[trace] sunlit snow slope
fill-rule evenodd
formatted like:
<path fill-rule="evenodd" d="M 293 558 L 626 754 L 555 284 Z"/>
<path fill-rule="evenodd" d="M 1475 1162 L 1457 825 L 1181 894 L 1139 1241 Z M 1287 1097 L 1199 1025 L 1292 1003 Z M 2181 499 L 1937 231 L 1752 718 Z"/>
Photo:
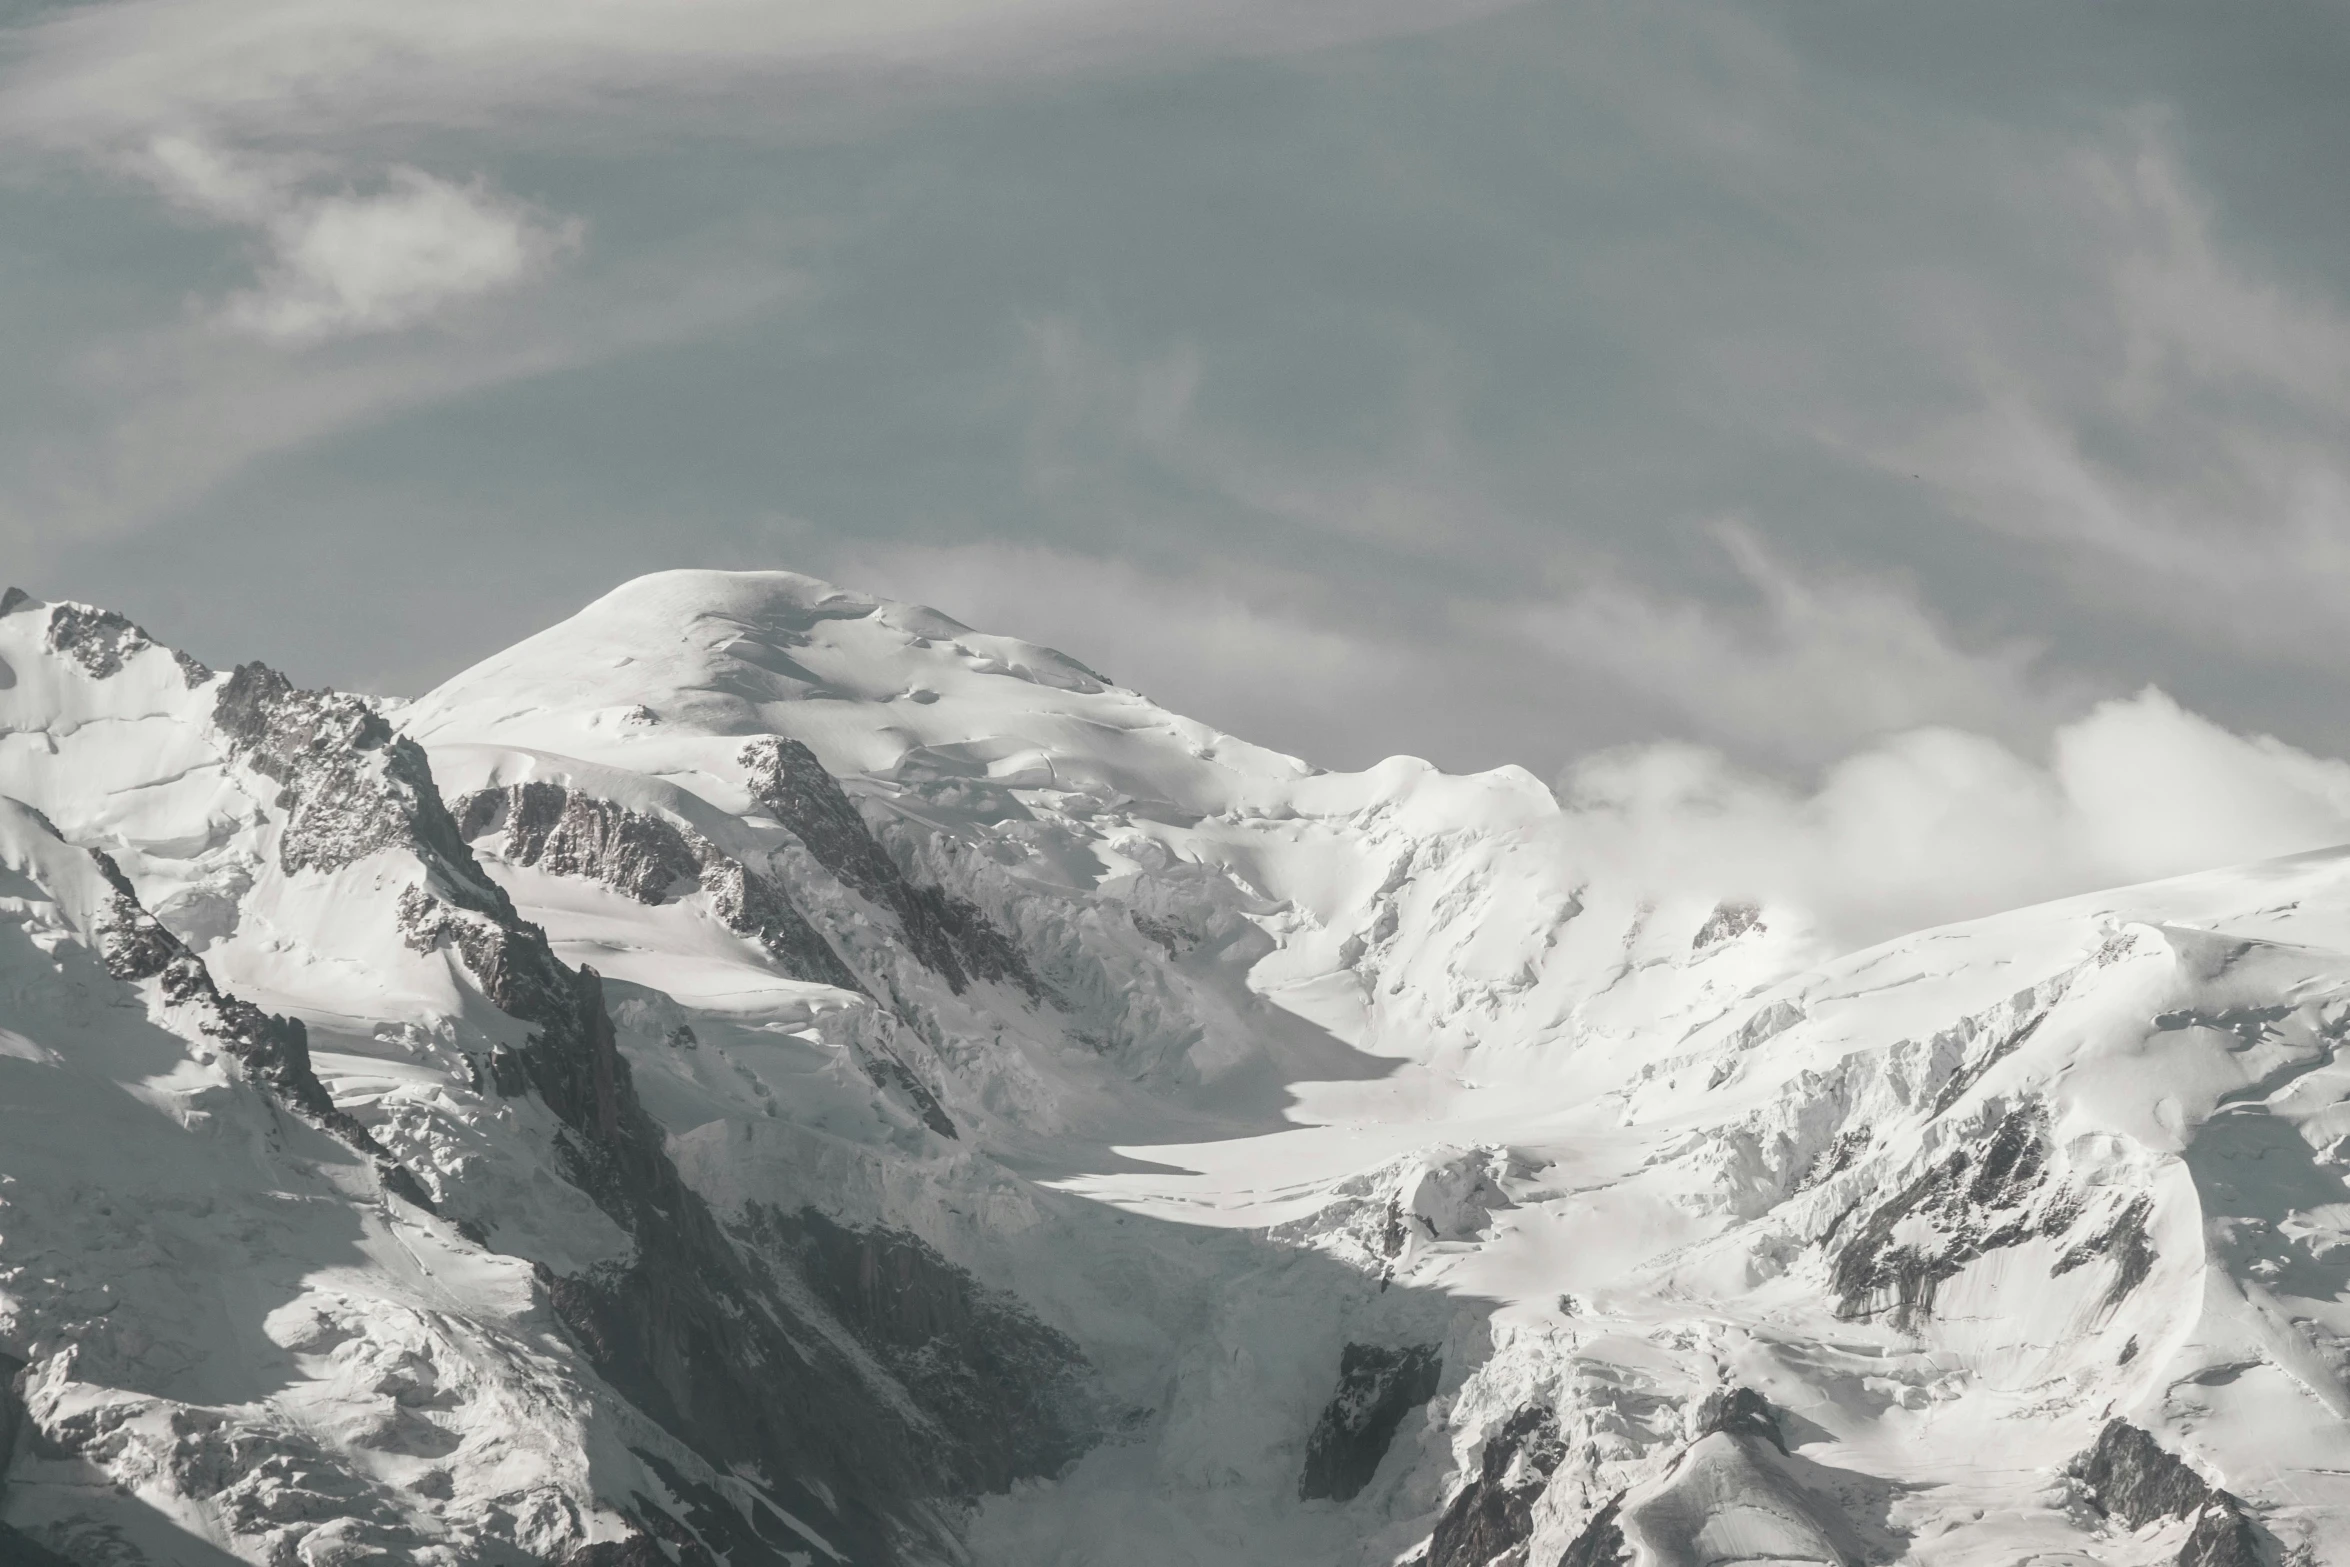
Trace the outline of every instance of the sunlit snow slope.
<path fill-rule="evenodd" d="M 1741 1562 L 2350 1564 L 2350 1071 L 2350 857 L 2319 855 L 2061 902 L 1839 955 L 1787 911 L 1609 885 L 1542 784 L 1519 770 L 1450 778 L 1410 758 L 1331 775 L 1166 712 L 1061 654 L 785 573 L 642 578 L 408 705 L 302 690 L 256 665 L 218 675 L 99 610 L 9 596 L 0 627 L 0 1339 L 9 1549 L 84 1562 L 1334 1564 L 1704 1567 Z"/>

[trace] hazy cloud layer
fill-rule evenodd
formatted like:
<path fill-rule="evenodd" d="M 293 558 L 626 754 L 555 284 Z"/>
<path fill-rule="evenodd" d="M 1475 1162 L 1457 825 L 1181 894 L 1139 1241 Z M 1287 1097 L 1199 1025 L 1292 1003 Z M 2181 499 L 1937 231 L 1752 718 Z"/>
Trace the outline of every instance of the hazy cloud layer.
<path fill-rule="evenodd" d="M 1595 755 L 1666 800 L 1684 774 L 1835 861 L 1856 779 L 1972 820 L 2015 815 L 2069 885 L 2156 864 L 2088 846 L 2088 820 L 2120 820 L 2065 748 L 2119 744 L 2125 712 L 2191 750 L 2200 720 L 2321 756 L 2350 752 L 2350 703 L 2334 653 L 2350 617 L 2350 211 L 2330 198 L 2350 130 L 2345 41 L 2328 6 L 1894 9 L 1867 4 L 1174 5 L 1155 0 L 328 7 L 292 0 L 108 0 L 8 13 L 0 135 L 22 177 L 0 188 L 0 548 L 38 589 L 115 602 L 213 659 L 264 655 L 306 678 L 414 690 L 639 571 L 686 563 L 816 569 L 1051 642 L 1200 717 L 1339 766 L 1406 749 L 1459 768 L 1519 760 L 1553 776 Z M 1989 855 L 1948 872 L 2009 895 L 2032 877 Z"/>

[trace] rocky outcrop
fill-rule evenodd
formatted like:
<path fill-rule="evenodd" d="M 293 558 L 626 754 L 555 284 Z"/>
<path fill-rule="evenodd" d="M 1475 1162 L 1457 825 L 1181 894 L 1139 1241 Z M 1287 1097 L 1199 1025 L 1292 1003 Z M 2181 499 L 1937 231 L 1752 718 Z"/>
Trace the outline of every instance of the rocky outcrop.
<path fill-rule="evenodd" d="M 863 992 L 859 979 L 778 887 L 691 830 L 552 782 L 535 781 L 474 792 L 456 801 L 452 809 L 461 835 L 469 844 L 498 833 L 498 854 L 510 863 L 603 882 L 642 904 L 655 905 L 696 886 L 709 895 L 712 907 L 733 931 L 757 940 L 789 976 Z"/>
<path fill-rule="evenodd" d="M 214 714 L 237 759 L 279 783 L 280 857 L 288 870 L 332 871 L 389 848 L 412 854 L 424 876 L 400 898 L 401 936 L 416 951 L 448 945 L 490 1002 L 531 1029 L 523 1046 L 493 1056 L 491 1078 L 503 1091 L 536 1093 L 560 1121 L 555 1150 L 571 1179 L 635 1240 L 629 1262 L 569 1278 L 541 1270 L 556 1315 L 606 1381 L 721 1472 L 739 1468 L 771 1477 L 769 1493 L 783 1510 L 813 1521 L 853 1562 L 895 1561 L 907 1535 L 944 1538 L 920 1501 L 933 1493 L 903 1420 L 846 1355 L 826 1351 L 828 1329 L 798 1319 L 786 1290 L 737 1250 L 667 1156 L 663 1134 L 638 1102 L 594 972 L 567 968 L 484 870 L 439 795 L 424 754 L 358 698 L 297 690 L 264 666 L 245 665 L 224 686 Z"/>
<path fill-rule="evenodd" d="M 93 678 L 106 679 L 120 673 L 128 660 L 159 646 L 143 629 L 117 612 L 66 602 L 52 608 L 45 640 L 50 651 L 68 655 Z M 175 650 L 172 654 L 188 688 L 192 689 L 212 678 L 212 671 L 190 656 Z M 9 601 L 11 609 L 21 598 Z"/>
<path fill-rule="evenodd" d="M 2114 1274 L 2103 1301 L 2109 1307 L 2117 1304 L 2149 1276 L 2157 1258 L 2147 1229 L 2154 1207 L 2151 1197 L 2140 1195 L 2128 1201 L 2105 1225 L 2067 1249 L 2052 1267 L 2052 1276 L 2060 1276 L 2097 1259 L 2108 1259 L 2114 1264 Z"/>
<path fill-rule="evenodd" d="M 1710 1393 L 1699 1405 L 1692 1441 L 1717 1432 L 1768 1443 L 1784 1456 L 1789 1451 L 1776 1414 L 1763 1395 L 1747 1387 L 1734 1387 Z"/>
<path fill-rule="evenodd" d="M 892 1092 L 905 1101 L 932 1131 L 943 1137 L 959 1138 L 957 1125 L 927 1083 L 882 1041 L 851 1038 L 851 1051 L 869 1080 L 886 1093 Z"/>
<path fill-rule="evenodd" d="M 1701 953 L 1764 927 L 1759 906 L 1749 901 L 1729 901 L 1717 904 L 1691 940 L 1691 951 Z"/>
<path fill-rule="evenodd" d="M 2048 1184 L 2046 1134 L 2042 1112 L 2029 1106 L 2008 1112 L 1978 1149 L 1958 1148 L 1862 1218 L 1836 1258 L 1832 1276 L 1840 1317 L 1883 1317 L 1906 1332 L 1930 1318 L 1939 1286 L 1981 1256 L 2040 1236 L 2062 1234 L 2080 1217 L 2076 1204 Z M 1896 1240 L 1896 1234 L 1915 1235 L 1922 1227 L 1933 1239 Z"/>
<path fill-rule="evenodd" d="M 669 823 L 549 781 L 531 781 L 504 788 L 484 789 L 463 797 L 451 806 L 462 836 L 473 843 L 496 831 L 502 857 L 515 864 L 540 868 L 553 874 L 597 879 L 647 906 L 663 902 L 683 884 L 698 884 L 702 859 L 680 830 Z"/>
<path fill-rule="evenodd" d="M 1441 1381 L 1442 1362 L 1434 1345 L 1416 1345 L 1393 1348 L 1349 1342 L 1342 1351 L 1337 1389 L 1309 1438 L 1306 1463 L 1299 1487 L 1300 1499 L 1348 1500 L 1359 1494 L 1375 1474 L 1405 1416 L 1433 1397 Z"/>
<path fill-rule="evenodd" d="M 1780 1415 L 1762 1394 L 1748 1387 L 1727 1387 L 1711 1393 L 1685 1412 L 1686 1444 L 1662 1467 L 1621 1493 L 1587 1523 L 1563 1558 L 1574 1567 L 1617 1567 L 1629 1558 L 1678 1564 L 1720 1560 L 1799 1562 L 1864 1567 L 1904 1558 L 1908 1539 L 1891 1524 L 1890 1506 L 1899 1488 L 1868 1473 L 1825 1466 L 1789 1453 Z"/>
<path fill-rule="evenodd" d="M 1627 1567 L 1632 1558 L 1619 1520 L 1626 1493 L 1618 1493 L 1593 1515 L 1562 1555 L 1558 1567 Z"/>
<path fill-rule="evenodd" d="M 769 738 L 753 742 L 741 755 L 756 803 L 798 839 L 827 871 L 854 891 L 895 915 L 914 954 L 959 994 L 974 980 L 1009 983 L 1040 1001 L 1049 994 L 1024 955 L 975 905 L 935 887 L 914 884 L 875 838 L 852 802 L 806 746 L 791 739 Z"/>
<path fill-rule="evenodd" d="M 1555 1415 L 1547 1406 L 1533 1405 L 1520 1410 L 1486 1442 L 1479 1471 L 1447 1506 L 1430 1539 L 1424 1567 L 1523 1567 L 1525 1546 L 1534 1529 L 1533 1506 L 1566 1454 Z"/>
<path fill-rule="evenodd" d="M 1559 1559 L 1558 1567 L 1623 1567 L 1634 1559 L 1624 1527 L 1628 1513 L 1655 1521 L 1660 1515 L 1685 1532 L 1721 1506 L 1725 1494 L 1762 1500 L 1765 1512 L 1826 1525 L 1814 1531 L 1812 1543 L 1825 1545 L 1829 1559 L 1854 1564 L 1882 1556 L 1833 1539 L 1852 1530 L 1822 1498 L 1804 1496 L 1776 1460 L 1789 1456 L 1778 1413 L 1764 1396 L 1749 1387 L 1727 1387 L 1708 1394 L 1689 1414 L 1686 1445 L 1648 1486 L 1618 1493 L 1589 1518 Z M 1555 1415 L 1548 1407 L 1534 1405 L 1521 1409 L 1487 1442 L 1478 1472 L 1448 1505 L 1429 1543 L 1423 1567 L 1528 1567 L 1527 1546 L 1534 1533 L 1534 1506 L 1567 1455 Z M 1712 1476 L 1674 1494 L 1698 1464 L 1713 1470 Z"/>
<path fill-rule="evenodd" d="M 2262 1567 L 2257 1532 L 2238 1497 L 2209 1483 L 2144 1430 L 2119 1419 L 2108 1422 L 2095 1446 L 2075 1459 L 2069 1470 L 2093 1508 L 2129 1530 L 2138 1530 L 2161 1519 L 2194 1519 L 2191 1535 L 2175 1559 L 2179 1567 Z"/>
<path fill-rule="evenodd" d="M 281 786 L 274 803 L 282 814 L 278 844 L 280 863 L 287 872 L 340 870 L 387 848 L 411 848 L 423 855 L 441 883 L 436 890 L 470 908 L 512 907 L 482 873 L 433 785 L 423 748 L 395 731 L 370 703 L 359 697 L 328 691 L 300 691 L 264 664 L 240 665 L 223 685 L 214 704 L 214 720 L 234 759 Z"/>

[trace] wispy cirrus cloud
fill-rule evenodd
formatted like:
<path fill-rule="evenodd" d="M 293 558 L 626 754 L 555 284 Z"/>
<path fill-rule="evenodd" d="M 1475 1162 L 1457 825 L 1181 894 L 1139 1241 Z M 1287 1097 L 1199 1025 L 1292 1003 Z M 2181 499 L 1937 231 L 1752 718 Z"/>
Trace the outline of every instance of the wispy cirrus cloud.
<path fill-rule="evenodd" d="M 832 136 L 875 112 L 969 101 L 1001 86 L 1213 57 L 1262 56 L 1435 28 L 1518 0 L 1286 0 L 1179 5 L 1167 0 L 866 0 L 779 6 L 760 0 L 611 0 L 343 8 L 291 0 L 107 0 L 29 14 L 6 29 L 0 64 L 0 143 L 52 163 L 66 180 L 128 181 L 156 192 L 179 217 L 229 234 L 251 270 L 241 285 L 161 301 L 149 319 L 119 318 L 54 367 L 63 401 L 89 400 L 90 416 L 42 449 L 0 497 L 0 528 L 52 540 L 137 526 L 199 499 L 253 460 L 351 431 L 430 403 L 706 332 L 796 292 L 807 276 L 776 239 L 785 223 L 713 221 L 618 255 L 599 255 L 587 219 L 504 189 L 491 171 L 523 147 L 620 160 L 683 133 L 751 144 Z"/>
<path fill-rule="evenodd" d="M 972 0 L 702 0 L 682 5 L 653 0 L 517 0 L 494 6 L 435 0 L 392 6 L 321 6 L 306 0 L 113 0 L 40 20 L 20 31 L 16 66 L 0 80 L 0 132 L 54 145 L 117 144 L 166 128 L 198 127 L 234 140 L 399 135 L 423 126 L 475 127 L 576 110 L 606 122 L 651 110 L 672 116 L 722 98 L 725 123 L 736 135 L 870 100 L 976 81 L 1049 77 L 1131 62 L 1274 54 L 1439 28 L 1519 0 Z M 759 86 L 755 101 L 723 95 Z"/>
<path fill-rule="evenodd" d="M 2191 182 L 2163 125 L 2137 117 L 2106 140 L 2074 149 L 2038 182 L 2063 194 L 2078 220 L 2085 284 L 2076 307 L 2054 321 L 1955 304 L 1935 336 L 1958 397 L 1899 424 L 1846 408 L 1822 420 L 1826 444 L 1888 473 L 1931 483 L 1949 513 L 2053 566 L 2100 615 L 2154 622 L 2221 655 L 2279 664 L 2334 663 L 2325 644 L 2350 626 L 2350 351 L 2350 309 L 2311 281 L 2284 274 L 2229 244 L 2206 193 Z"/>
<path fill-rule="evenodd" d="M 1887 735 L 1928 724 L 1960 726 L 2030 747 L 2100 692 L 2078 675 L 2044 667 L 2045 647 L 2014 638 L 1979 645 L 1962 639 L 1926 605 L 1915 583 L 1845 567 L 1802 567 L 1776 553 L 1749 526 L 1726 521 L 1713 534 L 1747 590 L 1745 602 L 1648 588 L 1605 572 L 1565 598 L 1527 605 L 1512 617 L 1519 635 L 1564 669 L 1610 678 L 1674 716 L 1665 725 L 1737 745 L 1744 753 L 1801 766 L 1826 764 Z"/>

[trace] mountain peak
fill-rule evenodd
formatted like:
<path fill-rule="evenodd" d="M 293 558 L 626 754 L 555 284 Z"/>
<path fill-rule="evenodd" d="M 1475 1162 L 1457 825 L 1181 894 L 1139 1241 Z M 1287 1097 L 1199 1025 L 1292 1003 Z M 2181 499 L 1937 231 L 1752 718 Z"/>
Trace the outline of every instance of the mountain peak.
<path fill-rule="evenodd" d="M 679 571 L 638 579 L 397 710 L 243 668 L 197 682 L 121 615 L 18 597 L 0 629 L 0 1372 L 0 1425 L 25 1423 L 0 1521 L 74 1560 L 117 1560 L 114 1532 L 157 1530 L 144 1559 L 343 1560 L 752 1563 L 1095 1560 L 1280 1564 L 1789 1560 L 2118 1560 L 2344 1567 L 2350 1345 L 2350 1083 L 2337 1063 L 2350 993 L 2350 858 L 2319 855 L 2023 908 L 1836 957 L 1792 909 L 1739 902 L 1698 867 L 1667 887 L 1625 876 L 1522 770 L 1453 778 L 1410 758 L 1322 774 L 1162 709 L 1054 651 L 796 573 Z"/>
<path fill-rule="evenodd" d="M 570 617 L 456 675 L 403 712 L 403 727 L 428 744 L 499 743 L 636 766 L 657 752 L 728 777 L 739 738 L 772 735 L 806 743 L 835 773 L 884 774 L 905 764 L 998 778 L 1020 775 L 1221 809 L 1233 791 L 1232 770 L 1273 779 L 1302 776 L 1304 765 L 1167 712 L 1054 648 L 974 629 L 932 608 L 863 594 L 794 572 L 685 570 L 658 573 L 627 582 Z"/>

